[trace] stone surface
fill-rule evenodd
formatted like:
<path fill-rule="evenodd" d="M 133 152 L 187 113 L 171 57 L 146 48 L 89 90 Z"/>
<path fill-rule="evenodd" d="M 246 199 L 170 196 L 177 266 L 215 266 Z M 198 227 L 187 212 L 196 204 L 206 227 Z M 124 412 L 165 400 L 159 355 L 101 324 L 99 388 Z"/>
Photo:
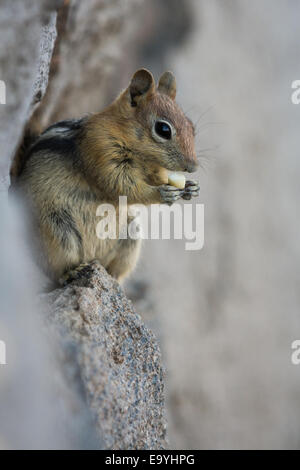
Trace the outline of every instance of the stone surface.
<path fill-rule="evenodd" d="M 59 32 L 59 39 L 55 49 L 50 82 L 45 99 L 37 113 L 39 123 L 42 129 L 59 120 L 101 110 L 111 99 L 109 91 L 112 82 L 116 83 L 118 88 L 123 81 L 127 82 L 132 72 L 131 65 L 136 48 L 133 40 L 139 27 L 138 15 L 140 8 L 143 4 L 143 0 L 88 0 L 84 2 L 76 0 L 66 2 L 64 9 L 60 11 L 58 24 Z M 127 66 L 117 72 L 118 66 L 125 56 L 127 60 Z"/>
<path fill-rule="evenodd" d="M 132 305 L 117 282 L 106 273 L 99 263 L 94 262 L 85 269 L 82 275 L 67 286 L 45 295 L 43 301 L 49 306 L 48 315 L 49 322 L 60 331 L 62 346 L 73 347 L 72 363 L 76 360 L 78 367 L 78 372 L 90 407 L 94 413 L 98 429 L 103 440 L 104 448 L 113 449 L 160 449 L 165 447 L 166 425 L 164 406 L 164 374 L 157 340 L 135 312 Z M 63 362 L 67 369 L 69 360 Z"/>
<path fill-rule="evenodd" d="M 0 147 L 1 151 L 0 166 L 0 191 L 6 191 L 10 183 L 9 170 L 16 151 L 22 139 L 25 128 L 29 126 L 38 132 L 54 121 L 68 117 L 74 117 L 92 111 L 98 111 L 110 98 L 108 91 L 111 86 L 112 80 L 125 52 L 129 48 L 127 68 L 129 76 L 132 71 L 130 66 L 135 49 L 132 45 L 132 39 L 138 28 L 137 15 L 144 0 L 88 0 L 84 2 L 77 0 L 27 0 L 26 4 L 21 0 L 4 0 L 1 4 L 0 27 L 0 79 L 6 83 L 6 104 L 0 104 Z M 61 7 L 58 26 L 56 24 L 56 7 Z M 120 84 L 120 71 L 116 83 Z M 55 44 L 58 27 L 59 37 Z"/>
<path fill-rule="evenodd" d="M 25 126 L 34 108 L 35 103 L 41 100 L 48 82 L 47 68 L 51 57 L 56 33 L 54 28 L 55 16 L 53 8 L 58 5 L 57 1 L 44 0 L 38 1 L 34 0 L 20 1 L 3 0 L 1 4 L 0 25 L 0 80 L 4 80 L 6 87 L 6 104 L 0 104 L 0 147 L 1 151 L 0 160 L 0 191 L 6 191 L 9 185 L 9 170 L 13 156 L 22 137 Z"/>
<path fill-rule="evenodd" d="M 40 274 L 36 270 L 26 245 L 26 232 L 22 208 L 0 198 L 1 227 L 0 236 L 0 256 L 1 260 L 0 279 L 0 339 L 6 344 L 6 364 L 0 366 L 0 449 L 95 449 L 104 447 L 102 441 L 94 426 L 91 411 L 87 405 L 78 375 L 78 369 L 76 363 L 69 360 L 67 368 L 64 362 L 69 348 L 65 342 L 63 350 L 58 343 L 56 329 L 50 325 L 45 326 L 41 308 L 37 302 L 38 292 L 42 287 Z"/>
<path fill-rule="evenodd" d="M 13 156 L 21 141 L 26 127 L 37 129 L 47 125 L 54 120 L 100 109 L 109 98 L 107 93 L 123 54 L 138 26 L 134 19 L 143 0 L 40 0 L 16 1 L 4 0 L 1 4 L 0 27 L 0 79 L 6 83 L 6 104 L 0 105 L 0 193 L 2 230 L 0 252 L 3 268 L 0 273 L 1 319 L 0 338 L 6 340 L 10 365 L 1 367 L 0 444 L 2 448 L 69 448 L 162 449 L 166 444 L 166 427 L 163 390 L 163 371 L 157 341 L 134 310 L 121 289 L 99 265 L 93 265 L 85 281 L 79 279 L 66 287 L 42 296 L 41 303 L 37 306 L 34 300 L 41 285 L 39 275 L 30 276 L 32 266 L 24 242 L 27 236 L 25 228 L 19 231 L 17 221 L 23 222 L 23 210 L 16 212 L 7 206 L 6 193 L 9 183 L 9 170 Z M 135 50 L 133 46 L 128 54 L 126 82 L 132 72 L 131 62 Z M 47 327 L 43 324 L 42 311 L 47 316 Z M 62 6 L 58 18 L 54 8 Z M 119 91 L 120 73 L 117 78 Z"/>

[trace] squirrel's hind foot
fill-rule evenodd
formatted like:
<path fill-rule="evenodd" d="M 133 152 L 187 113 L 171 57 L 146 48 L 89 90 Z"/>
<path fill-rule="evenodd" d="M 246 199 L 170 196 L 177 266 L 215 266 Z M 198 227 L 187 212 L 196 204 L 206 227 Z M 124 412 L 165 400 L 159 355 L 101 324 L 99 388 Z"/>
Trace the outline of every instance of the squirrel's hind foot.
<path fill-rule="evenodd" d="M 60 286 L 64 287 L 73 281 L 79 279 L 86 278 L 91 271 L 92 269 L 90 265 L 90 263 L 82 263 L 76 267 L 66 272 L 65 273 L 59 280 L 59 282 Z"/>

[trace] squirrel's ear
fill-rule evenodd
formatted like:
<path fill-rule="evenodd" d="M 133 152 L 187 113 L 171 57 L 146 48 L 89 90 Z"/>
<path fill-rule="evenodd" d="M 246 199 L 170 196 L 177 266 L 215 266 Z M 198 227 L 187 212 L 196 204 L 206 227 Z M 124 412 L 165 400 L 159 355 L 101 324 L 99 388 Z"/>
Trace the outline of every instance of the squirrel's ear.
<path fill-rule="evenodd" d="M 140 69 L 135 72 L 132 78 L 129 87 L 130 96 L 131 100 L 131 105 L 136 107 L 140 98 L 144 97 L 154 92 L 155 88 L 155 83 L 154 79 L 152 75 L 148 70 L 144 69 Z"/>
<path fill-rule="evenodd" d="M 165 71 L 160 78 L 158 86 L 158 91 L 167 95 L 173 100 L 175 99 L 176 95 L 176 81 L 175 77 L 173 73 L 169 71 Z"/>

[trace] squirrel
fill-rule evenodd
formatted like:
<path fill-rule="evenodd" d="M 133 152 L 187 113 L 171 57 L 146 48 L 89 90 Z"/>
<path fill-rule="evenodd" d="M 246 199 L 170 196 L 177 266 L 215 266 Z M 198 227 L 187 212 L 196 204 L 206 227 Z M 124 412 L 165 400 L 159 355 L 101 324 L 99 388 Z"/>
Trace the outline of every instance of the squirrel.
<path fill-rule="evenodd" d="M 168 184 L 168 170 L 194 172 L 198 165 L 194 145 L 194 126 L 175 102 L 176 90 L 176 81 L 172 72 L 166 72 L 161 76 L 157 88 L 152 74 L 147 69 L 139 69 L 133 76 L 128 87 L 103 111 L 80 118 L 61 121 L 50 126 L 36 139 L 29 149 L 18 179 L 18 186 L 31 207 L 41 247 L 41 263 L 52 280 L 68 279 L 68 274 L 78 270 L 94 260 L 98 260 L 111 276 L 121 281 L 134 269 L 140 250 L 140 240 L 126 239 L 105 240 L 96 238 L 95 223 L 96 208 L 102 203 L 111 203 L 118 209 L 119 195 L 126 196 L 128 205 L 138 203 L 146 205 L 160 203 L 171 204 L 180 198 L 188 199 L 199 194 L 199 184 L 194 181 L 187 181 L 183 190 Z"/>

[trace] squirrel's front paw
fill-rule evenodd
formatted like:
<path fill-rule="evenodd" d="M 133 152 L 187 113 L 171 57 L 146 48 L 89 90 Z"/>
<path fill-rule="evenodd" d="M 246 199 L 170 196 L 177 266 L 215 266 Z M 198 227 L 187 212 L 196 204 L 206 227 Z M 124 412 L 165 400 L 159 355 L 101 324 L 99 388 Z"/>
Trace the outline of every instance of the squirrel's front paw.
<path fill-rule="evenodd" d="M 183 191 L 182 198 L 186 200 L 190 200 L 193 197 L 197 197 L 199 194 L 200 190 L 200 186 L 198 182 L 197 181 L 189 180 L 190 181 L 186 181 L 185 187 Z"/>
<path fill-rule="evenodd" d="M 159 189 L 161 197 L 163 203 L 165 203 L 169 205 L 173 204 L 174 202 L 181 198 L 185 190 L 186 189 L 179 189 L 173 186 L 165 184 L 165 185 L 160 186 Z"/>

